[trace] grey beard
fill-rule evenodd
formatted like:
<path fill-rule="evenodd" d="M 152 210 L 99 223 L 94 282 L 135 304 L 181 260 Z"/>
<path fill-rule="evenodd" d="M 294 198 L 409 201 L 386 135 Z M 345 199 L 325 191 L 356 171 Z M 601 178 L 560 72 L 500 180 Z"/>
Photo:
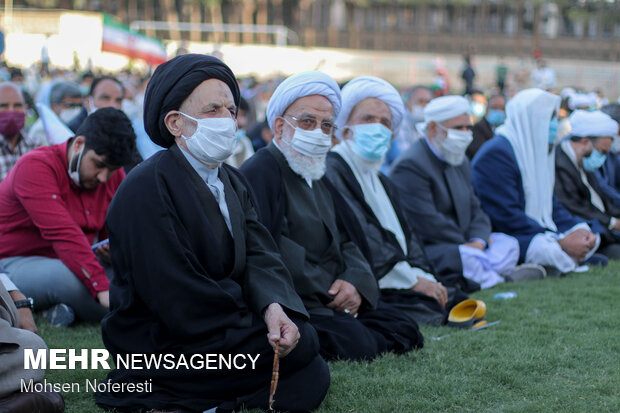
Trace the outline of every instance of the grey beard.
<path fill-rule="evenodd" d="M 319 180 L 324 176 L 326 169 L 326 155 L 317 158 L 309 157 L 299 153 L 293 149 L 285 139 L 281 139 L 280 148 L 288 164 L 293 171 L 305 179 L 313 180 Z"/>

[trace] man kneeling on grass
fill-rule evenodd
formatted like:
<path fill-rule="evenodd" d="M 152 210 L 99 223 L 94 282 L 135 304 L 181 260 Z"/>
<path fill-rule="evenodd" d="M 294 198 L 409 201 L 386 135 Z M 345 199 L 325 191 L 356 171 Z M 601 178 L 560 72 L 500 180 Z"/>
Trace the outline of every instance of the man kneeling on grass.
<path fill-rule="evenodd" d="M 202 412 L 208 409 L 223 411 L 268 407 L 274 347 L 282 357 L 274 406 L 277 410 L 306 411 L 316 408 L 325 397 L 329 384 L 328 366 L 320 356 L 317 333 L 306 321 L 307 314 L 267 229 L 259 222 L 243 177 L 234 168 L 222 163 L 232 154 L 236 144 L 236 117 L 240 94 L 235 76 L 225 64 L 213 57 L 189 54 L 177 57 L 157 68 L 146 90 L 144 120 L 146 131 L 153 142 L 166 148 L 133 169 L 112 203 L 107 219 L 115 276 L 112 281 L 110 314 L 102 321 L 103 341 L 113 355 L 137 354 L 166 355 L 174 362 L 172 367 L 136 369 L 119 365 L 107 376 L 112 383 L 152 383 L 151 393 L 103 392 L 97 395 L 97 402 L 108 408 L 123 411 L 158 409 Z M 236 354 L 247 361 L 233 366 L 197 366 L 198 359 L 220 360 Z M 182 359 L 190 361 L 187 367 L 177 362 Z"/>
<path fill-rule="evenodd" d="M 89 116 L 79 129 L 76 136 L 61 144 L 38 148 L 23 156 L 0 185 L 0 261 L 14 284 L 27 296 L 34 298 L 34 310 L 46 310 L 43 315 L 54 326 L 68 326 L 75 319 L 98 322 L 107 313 L 109 280 L 103 265 L 109 258 L 109 250 L 104 246 L 94 251 L 90 248 L 97 236 L 99 240 L 107 238 L 104 223 L 109 204 L 125 175 L 120 167 L 130 162 L 135 145 L 135 134 L 127 116 L 118 109 L 104 108 Z"/>

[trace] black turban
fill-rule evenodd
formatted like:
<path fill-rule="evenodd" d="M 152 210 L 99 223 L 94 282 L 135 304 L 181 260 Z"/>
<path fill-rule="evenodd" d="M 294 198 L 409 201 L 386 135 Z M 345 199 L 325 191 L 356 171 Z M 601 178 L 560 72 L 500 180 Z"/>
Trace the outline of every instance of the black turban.
<path fill-rule="evenodd" d="M 170 147 L 174 142 L 174 137 L 168 130 L 164 123 L 164 119 L 167 113 L 172 110 L 178 110 L 183 101 L 191 94 L 196 87 L 206 80 L 213 79 L 221 80 L 229 86 L 236 106 L 239 106 L 240 93 L 236 78 L 228 66 L 215 57 L 197 54 L 184 54 L 176 57 L 158 66 L 149 82 L 145 93 L 144 104 L 144 127 L 151 140 L 162 147 Z"/>

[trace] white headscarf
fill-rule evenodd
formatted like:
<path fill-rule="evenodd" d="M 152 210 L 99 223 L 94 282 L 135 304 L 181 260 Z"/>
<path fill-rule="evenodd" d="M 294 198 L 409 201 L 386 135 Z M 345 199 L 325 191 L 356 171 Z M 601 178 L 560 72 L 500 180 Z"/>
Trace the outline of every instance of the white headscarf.
<path fill-rule="evenodd" d="M 557 228 L 552 218 L 553 208 L 553 195 L 555 176 L 555 160 L 554 151 L 549 155 L 549 127 L 553 112 L 558 112 L 561 98 L 541 89 L 534 88 L 524 90 L 515 95 L 506 105 L 506 120 L 504 124 L 496 129 L 496 134 L 504 136 L 511 144 L 520 170 L 525 199 L 525 214 L 543 226 L 555 231 Z"/>
<path fill-rule="evenodd" d="M 385 80 L 372 76 L 361 76 L 350 81 L 342 88 L 342 108 L 336 120 L 337 132 L 337 137 L 342 139 L 342 130 L 347 123 L 350 115 L 357 104 L 368 98 L 376 98 L 388 105 L 392 115 L 392 119 L 391 130 L 396 130 L 402 121 L 405 111 L 405 107 L 399 94 L 395 88 Z"/>
<path fill-rule="evenodd" d="M 315 95 L 320 95 L 326 97 L 332 104 L 334 111 L 334 116 L 338 115 L 341 105 L 341 100 L 340 89 L 334 79 L 324 73 L 317 71 L 305 71 L 292 76 L 286 79 L 277 87 L 269 101 L 266 112 L 267 119 L 270 127 L 273 131 L 273 123 L 276 117 L 283 115 L 287 108 L 298 99 L 308 96 Z"/>

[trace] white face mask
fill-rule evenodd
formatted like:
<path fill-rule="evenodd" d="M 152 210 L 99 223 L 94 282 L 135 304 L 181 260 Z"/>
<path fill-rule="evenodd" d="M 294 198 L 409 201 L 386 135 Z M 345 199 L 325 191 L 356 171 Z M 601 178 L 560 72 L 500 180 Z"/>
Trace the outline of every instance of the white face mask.
<path fill-rule="evenodd" d="M 412 107 L 411 114 L 413 119 L 415 123 L 423 122 L 424 120 L 424 106 L 415 105 Z"/>
<path fill-rule="evenodd" d="M 75 184 L 76 186 L 80 187 L 80 180 L 79 171 L 81 163 L 82 156 L 84 152 L 84 146 L 83 146 L 81 151 L 79 154 L 75 169 L 76 170 L 71 171 L 71 165 L 73 164 L 73 160 L 75 156 L 75 154 L 72 156 L 70 162 L 69 161 L 68 173 L 70 177 Z"/>
<path fill-rule="evenodd" d="M 197 128 L 193 135 L 189 137 L 181 136 L 185 139 L 189 152 L 202 162 L 209 165 L 218 165 L 228 158 L 233 152 L 237 142 L 236 133 L 236 122 L 231 118 L 214 118 L 196 119 L 184 113 L 178 112 L 197 123 Z"/>
<path fill-rule="evenodd" d="M 473 139 L 472 135 L 472 131 L 463 131 L 452 129 L 447 129 L 438 124 L 440 128 L 447 132 L 447 136 L 441 144 L 438 151 L 443 159 L 452 166 L 457 166 L 463 163 L 465 156 L 465 151 Z"/>
<path fill-rule="evenodd" d="M 73 119 L 79 114 L 81 110 L 80 106 L 70 108 L 61 110 L 59 114 L 60 119 L 66 124 L 70 122 Z"/>
<path fill-rule="evenodd" d="M 323 132 L 320 128 L 311 131 L 292 126 L 285 118 L 286 122 L 293 127 L 295 131 L 290 146 L 296 151 L 303 155 L 314 158 L 319 158 L 324 156 L 331 148 L 331 137 Z"/>

